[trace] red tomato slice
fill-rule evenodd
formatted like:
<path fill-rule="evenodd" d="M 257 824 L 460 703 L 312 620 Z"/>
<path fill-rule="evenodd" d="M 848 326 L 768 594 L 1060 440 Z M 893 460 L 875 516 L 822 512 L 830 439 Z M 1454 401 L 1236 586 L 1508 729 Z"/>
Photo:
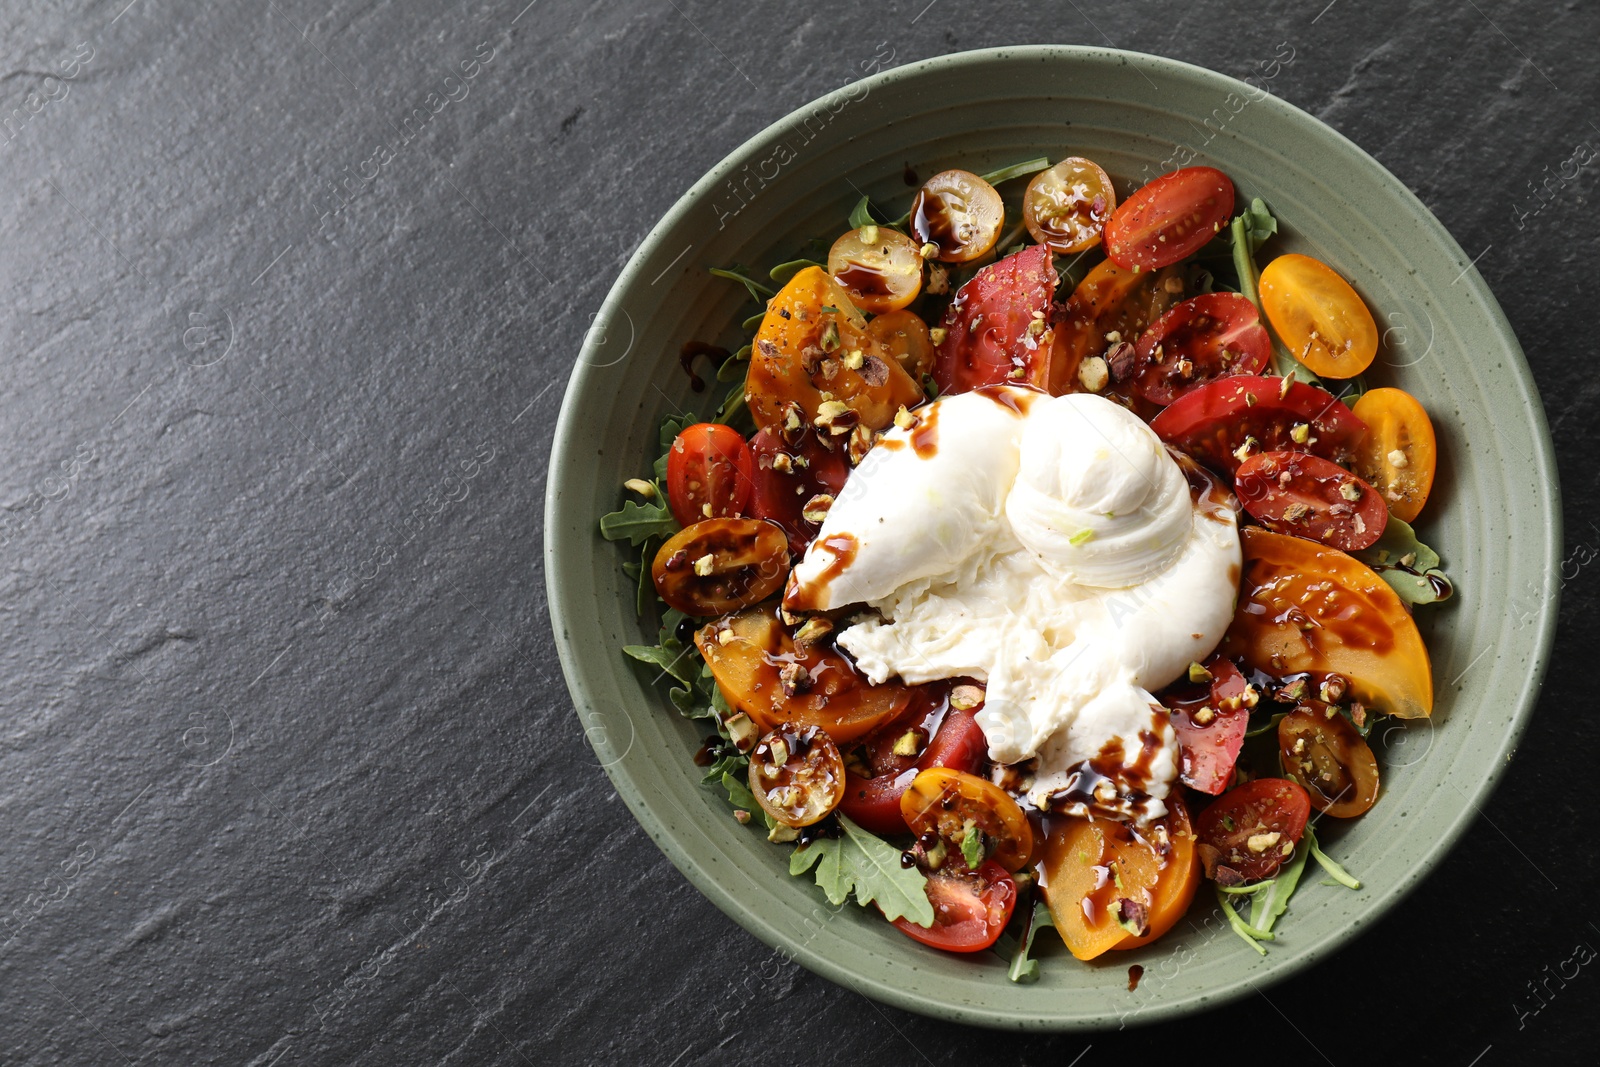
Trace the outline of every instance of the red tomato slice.
<path fill-rule="evenodd" d="M 1247 454 L 1266 451 L 1303 451 L 1343 464 L 1366 434 L 1366 427 L 1342 402 L 1319 388 L 1295 380 L 1284 390 L 1285 378 L 1241 375 L 1219 379 L 1182 395 L 1151 420 L 1150 426 L 1164 441 L 1213 468 L 1231 475 L 1243 460 L 1236 452 L 1253 439 Z"/>
<path fill-rule="evenodd" d="M 942 394 L 965 392 L 984 385 L 1003 383 L 1046 385 L 1051 338 L 1046 333 L 1056 280 L 1049 248 L 1036 244 L 983 268 L 956 293 L 943 318 L 944 339 L 938 344 L 933 376 Z"/>
<path fill-rule="evenodd" d="M 905 833 L 908 829 L 901 807 L 902 795 L 920 771 L 941 766 L 976 774 L 987 754 L 987 740 L 975 720 L 976 709 L 962 710 L 949 708 L 942 699 L 931 715 L 926 704 L 917 704 L 917 695 L 929 691 L 931 687 L 916 687 L 912 710 L 867 738 L 867 750 L 875 777 L 867 778 L 847 774 L 846 790 L 839 809 L 855 823 L 880 836 Z M 892 752 L 893 741 L 909 730 L 939 715 L 943 716 L 931 740 L 918 757 L 895 757 Z"/>
<path fill-rule="evenodd" d="M 1161 695 L 1161 701 L 1170 711 L 1170 719 L 1180 747 L 1180 780 L 1187 786 L 1211 795 L 1221 794 L 1232 782 L 1235 765 L 1248 728 L 1249 709 L 1245 702 L 1248 685 L 1233 661 L 1216 654 L 1204 664 L 1213 677 L 1209 687 L 1185 683 L 1171 687 Z"/>
<path fill-rule="evenodd" d="M 943 871 L 930 875 L 925 884 L 925 892 L 934 909 L 935 921 L 932 927 L 922 927 L 905 918 L 893 920 L 893 925 L 921 944 L 953 952 L 976 952 L 992 946 L 1009 921 L 1016 899 L 1015 881 L 1003 867 L 991 860 L 985 863 L 976 871 Z"/>
<path fill-rule="evenodd" d="M 849 474 L 849 467 L 843 453 L 830 450 L 818 443 L 814 430 L 807 426 L 793 445 L 771 430 L 760 430 L 750 441 L 754 474 L 754 485 L 749 504 L 750 515 L 778 524 L 788 536 L 791 551 L 799 555 L 810 543 L 821 525 L 805 520 L 803 513 L 806 504 L 816 495 L 835 495 L 843 486 Z"/>
<path fill-rule="evenodd" d="M 1108 257 L 1121 268 L 1133 270 L 1153 270 L 1178 262 L 1200 249 L 1230 221 L 1234 204 L 1234 189 L 1231 180 L 1219 170 L 1207 167 L 1189 167 L 1159 176 L 1132 194 L 1116 210 L 1105 226 L 1104 241 Z"/>
<path fill-rule="evenodd" d="M 698 423 L 687 427 L 678 434 L 669 451 L 667 469 L 667 489 L 671 511 L 681 525 L 688 526 L 707 518 L 737 517 L 742 514 L 751 494 L 753 462 L 750 449 L 741 435 L 729 426 L 712 423 Z"/>
<path fill-rule="evenodd" d="M 1136 384 L 1145 399 L 1160 405 L 1170 404 L 1181 395 L 1207 382 L 1230 375 L 1258 375 L 1266 368 L 1271 354 L 1271 340 L 1253 303 L 1237 293 L 1205 293 L 1174 306 L 1139 337 L 1135 350 L 1141 371 Z"/>
<path fill-rule="evenodd" d="M 1231 790 L 1202 812 L 1195 826 L 1207 875 L 1223 882 L 1236 881 L 1249 882 L 1271 877 L 1292 855 L 1304 831 L 1311 808 L 1309 796 L 1301 786 L 1289 780 L 1267 778 L 1250 781 Z M 1229 874 L 1217 875 L 1224 870 L 1240 877 L 1233 879 Z"/>
<path fill-rule="evenodd" d="M 1381 537 L 1388 518 L 1388 505 L 1372 486 L 1332 462 L 1305 453 L 1276 451 L 1251 455 L 1235 471 L 1235 492 L 1246 510 L 1273 531 L 1305 537 L 1345 551 L 1357 551 L 1371 546 Z"/>

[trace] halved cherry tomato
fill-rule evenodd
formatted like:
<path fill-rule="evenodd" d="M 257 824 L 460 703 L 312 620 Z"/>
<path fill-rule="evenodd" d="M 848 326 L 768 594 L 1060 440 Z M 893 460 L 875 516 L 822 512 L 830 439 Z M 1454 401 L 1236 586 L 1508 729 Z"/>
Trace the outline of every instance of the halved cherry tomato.
<path fill-rule="evenodd" d="M 1052 343 L 1047 322 L 1056 280 L 1049 249 L 1037 244 L 984 267 L 960 289 L 947 308 L 942 324 L 946 336 L 939 342 L 933 375 L 941 394 L 964 392 L 985 385 L 1004 383 L 1044 384 L 1048 377 L 1048 359 Z"/>
<path fill-rule="evenodd" d="M 839 744 L 849 743 L 903 712 L 911 700 L 906 686 L 891 683 L 875 687 L 857 673 L 845 655 L 817 643 L 798 647 L 777 618 L 775 606 L 768 604 L 711 623 L 696 632 L 695 641 L 725 698 L 766 732 L 784 724 L 820 727 Z"/>
<path fill-rule="evenodd" d="M 921 290 L 924 265 L 917 243 L 904 234 L 885 226 L 869 225 L 849 231 L 835 241 L 828 254 L 828 272 L 836 282 L 846 290 L 859 308 L 871 314 L 880 314 L 904 308 L 913 301 Z"/>
<path fill-rule="evenodd" d="M 793 827 L 812 826 L 828 815 L 839 803 L 844 791 L 845 775 L 843 760 L 834 741 L 814 725 L 801 726 L 783 724 L 761 736 L 751 753 L 748 774 L 749 787 L 760 807 L 777 822 Z"/>
<path fill-rule="evenodd" d="M 1432 678 L 1427 650 L 1404 603 L 1378 575 L 1349 555 L 1307 540 L 1252 527 L 1240 531 L 1243 560 L 1238 609 L 1218 651 L 1277 678 L 1299 673 L 1338 674 L 1349 679 L 1351 698 L 1403 718 L 1426 717 L 1432 710 Z"/>
<path fill-rule="evenodd" d="M 1281 378 L 1242 375 L 1219 379 L 1183 395 L 1150 421 L 1151 428 L 1166 442 L 1221 472 L 1232 474 L 1249 454 L 1262 451 L 1305 451 L 1340 464 L 1347 461 L 1367 430 L 1344 404 L 1326 392 L 1308 384 Z"/>
<path fill-rule="evenodd" d="M 1352 459 L 1352 469 L 1379 491 L 1394 515 L 1406 522 L 1413 522 L 1428 498 L 1435 475 L 1437 452 L 1435 433 L 1426 411 L 1415 398 L 1401 390 L 1387 387 L 1369 390 L 1356 401 L 1353 411 L 1368 427 L 1368 433 Z"/>
<path fill-rule="evenodd" d="M 1373 487 L 1336 464 L 1307 453 L 1276 451 L 1251 455 L 1235 470 L 1235 493 L 1247 511 L 1273 531 L 1309 538 L 1345 551 L 1357 551 L 1368 547 L 1382 537 L 1389 509 Z"/>
<path fill-rule="evenodd" d="M 842 288 L 819 266 L 800 270 L 771 300 L 754 342 L 745 396 L 757 427 L 795 437 L 805 425 L 817 425 L 822 414 L 828 440 L 845 437 L 859 423 L 874 431 L 890 425 L 899 406 L 913 407 L 923 399 L 922 389 L 865 329 L 865 321 Z M 824 391 L 845 410 L 823 411 Z"/>
<path fill-rule="evenodd" d="M 1196 830 L 1207 875 L 1225 883 L 1251 882 L 1271 877 L 1291 857 L 1304 832 L 1311 805 L 1305 790 L 1292 780 L 1264 778 L 1252 780 L 1229 791 L 1199 814 Z"/>
<path fill-rule="evenodd" d="M 790 551 L 799 555 L 810 543 L 821 525 L 804 518 L 805 506 L 819 495 L 833 496 L 841 490 L 849 474 L 848 464 L 842 452 L 828 449 L 821 444 L 814 428 L 802 428 L 792 444 L 771 430 L 759 430 L 750 441 L 754 470 L 754 486 L 748 508 L 751 515 L 778 524 L 788 536 Z"/>
<path fill-rule="evenodd" d="M 1087 961 L 1111 949 L 1144 946 L 1169 931 L 1185 914 L 1199 882 L 1196 843 L 1186 806 L 1176 790 L 1167 799 L 1169 814 L 1143 830 L 1112 820 L 1051 816 L 1041 864 L 1044 874 L 1043 889 L 1055 926 L 1074 956 Z"/>
<path fill-rule="evenodd" d="M 966 833 L 979 831 L 993 848 L 993 859 L 1009 870 L 1019 870 L 1031 860 L 1034 846 L 1033 832 L 1027 818 L 1013 799 L 996 785 L 972 774 L 946 767 L 937 767 L 921 771 L 902 795 L 901 808 L 907 826 L 916 834 L 936 833 L 958 851 Z"/>
<path fill-rule="evenodd" d="M 668 453 L 667 485 L 670 508 L 680 525 L 687 526 L 706 518 L 734 517 L 743 513 L 751 495 L 753 463 L 750 449 L 740 434 L 729 426 L 712 423 L 697 423 L 686 428 L 678 434 Z"/>
<path fill-rule="evenodd" d="M 893 920 L 893 925 L 920 943 L 951 952 L 975 952 L 992 946 L 1009 922 L 1016 900 L 1015 882 L 1005 869 L 991 859 L 975 871 L 942 870 L 930 875 L 925 884 L 925 892 L 934 909 L 935 919 L 932 927 L 922 927 L 905 918 Z"/>
<path fill-rule="evenodd" d="M 901 798 L 919 770 L 942 766 L 975 774 L 987 755 L 987 740 L 975 720 L 976 708 L 959 709 L 950 705 L 946 687 L 935 685 L 914 686 L 911 707 L 904 715 L 881 727 L 864 741 L 872 777 L 866 778 L 848 773 L 846 792 L 840 808 L 855 823 L 876 834 L 887 835 L 905 832 L 908 828 L 901 810 Z M 932 736 L 915 755 L 896 755 L 893 747 L 915 729 Z"/>
<path fill-rule="evenodd" d="M 677 532 L 660 547 L 652 564 L 652 578 L 658 594 L 668 605 L 691 616 L 713 616 L 736 610 L 763 601 L 782 587 L 788 568 L 788 542 L 781 528 L 771 523 L 751 518 L 704 519 Z"/>
<path fill-rule="evenodd" d="M 1113 186 L 1105 171 L 1092 161 L 1078 157 L 1069 157 L 1034 176 L 1023 197 L 1023 222 L 1035 241 L 1057 253 L 1073 254 L 1085 251 L 1100 243 L 1104 225 L 1115 210 L 1117 201 Z"/>
<path fill-rule="evenodd" d="M 1159 696 L 1163 704 L 1169 709 L 1171 722 L 1180 747 L 1180 780 L 1186 785 L 1206 794 L 1219 795 L 1231 784 L 1235 766 L 1248 727 L 1249 703 L 1253 702 L 1253 693 L 1241 673 L 1231 660 L 1214 655 L 1204 665 L 1213 678 L 1208 685 L 1184 683 L 1170 687 Z"/>
<path fill-rule="evenodd" d="M 1341 379 L 1353 377 L 1368 368 L 1377 351 L 1378 331 L 1370 311 L 1349 283 L 1322 262 L 1297 253 L 1277 257 L 1264 267 L 1260 279 L 1260 298 L 1269 322 L 1290 352 L 1320 377 Z"/>
<path fill-rule="evenodd" d="M 1371 748 L 1352 724 L 1337 709 L 1319 702 L 1299 706 L 1279 721 L 1278 736 L 1281 763 L 1285 774 L 1306 789 L 1312 807 L 1338 818 L 1361 816 L 1375 804 L 1379 790 L 1379 768 Z"/>
<path fill-rule="evenodd" d="M 923 376 L 932 372 L 936 355 L 928 327 L 921 317 L 907 309 L 876 316 L 867 324 L 867 332 L 885 348 L 914 381 L 921 382 Z"/>
<path fill-rule="evenodd" d="M 1142 370 L 1136 382 L 1142 395 L 1154 404 L 1166 405 L 1201 384 L 1230 375 L 1259 375 L 1271 357 L 1271 341 L 1252 302 L 1236 293 L 1217 292 L 1201 294 L 1176 305 L 1139 336 L 1135 351 Z"/>
<path fill-rule="evenodd" d="M 1207 167 L 1188 167 L 1159 176 L 1129 196 L 1106 223 L 1104 235 L 1107 256 L 1123 269 L 1149 271 L 1177 263 L 1200 249 L 1228 223 L 1234 206 L 1234 189 L 1231 180 L 1219 170 Z"/>
<path fill-rule="evenodd" d="M 943 262 L 964 263 L 980 258 L 992 250 L 1000 235 L 1004 220 L 1004 206 L 999 193 L 978 175 L 962 170 L 948 170 L 936 174 L 923 184 L 913 202 L 910 213 L 910 230 L 918 245 L 934 244 L 936 258 Z"/>
<path fill-rule="evenodd" d="M 1053 396 L 1082 390 L 1078 373 L 1084 358 L 1101 355 L 1114 345 L 1126 341 L 1130 355 L 1135 341 L 1149 326 L 1180 300 L 1183 289 L 1182 273 L 1175 267 L 1156 272 L 1132 272 L 1106 259 L 1090 270 L 1055 316 L 1055 343 L 1050 357 L 1047 389 Z M 1113 366 L 1113 372 L 1137 369 L 1132 361 L 1126 369 Z"/>

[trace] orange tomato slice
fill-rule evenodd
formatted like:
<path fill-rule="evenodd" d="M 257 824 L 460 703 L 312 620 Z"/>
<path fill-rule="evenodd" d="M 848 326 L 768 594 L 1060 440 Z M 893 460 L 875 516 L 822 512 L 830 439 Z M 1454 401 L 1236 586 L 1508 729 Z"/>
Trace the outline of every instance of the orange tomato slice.
<path fill-rule="evenodd" d="M 1032 860 L 1034 837 L 1028 820 L 1012 797 L 990 781 L 953 768 L 935 767 L 920 772 L 902 795 L 900 804 L 903 819 L 914 833 L 934 832 L 959 847 L 969 821 L 994 843 L 993 859 L 1010 871 L 1020 870 Z"/>
<path fill-rule="evenodd" d="M 1370 311 L 1355 290 L 1331 268 L 1312 257 L 1290 253 L 1273 259 L 1261 273 L 1259 288 L 1263 309 L 1279 338 L 1294 356 L 1320 377 L 1341 379 L 1353 377 L 1368 368 L 1377 351 L 1378 331 Z"/>
<path fill-rule="evenodd" d="M 1108 258 L 1091 270 L 1070 295 L 1057 319 L 1053 347 L 1049 363 L 1048 390 L 1052 395 L 1081 391 L 1078 375 L 1083 358 L 1103 354 L 1112 343 L 1106 335 L 1114 332 L 1123 341 L 1133 345 L 1149 324 L 1182 299 L 1182 286 L 1176 286 L 1177 292 L 1169 290 L 1168 279 L 1182 277 L 1175 268 L 1136 272 L 1119 267 Z"/>
<path fill-rule="evenodd" d="M 1431 491 L 1437 465 L 1437 443 L 1431 421 L 1419 401 L 1402 390 L 1387 387 L 1370 390 L 1357 400 L 1353 413 L 1366 424 L 1369 432 L 1353 455 L 1352 470 L 1360 477 L 1376 488 L 1387 503 L 1392 514 L 1408 523 L 1413 522 L 1422 509 Z"/>
<path fill-rule="evenodd" d="M 922 318 L 909 310 L 898 310 L 876 316 L 867 324 L 867 332 L 887 350 L 913 380 L 920 383 L 923 376 L 931 372 L 937 355 L 928 327 Z"/>

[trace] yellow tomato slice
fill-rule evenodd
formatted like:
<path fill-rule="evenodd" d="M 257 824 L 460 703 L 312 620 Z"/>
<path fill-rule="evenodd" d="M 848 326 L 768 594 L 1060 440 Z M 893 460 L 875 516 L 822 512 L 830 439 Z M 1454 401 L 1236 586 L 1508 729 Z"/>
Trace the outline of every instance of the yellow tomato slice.
<path fill-rule="evenodd" d="M 924 264 L 917 244 L 908 236 L 885 226 L 870 225 L 849 231 L 835 241 L 828 254 L 828 272 L 833 279 L 846 290 L 859 308 L 874 315 L 895 311 L 911 303 L 921 290 Z"/>
<path fill-rule="evenodd" d="M 1353 413 L 1368 426 L 1368 433 L 1354 453 L 1352 468 L 1355 473 L 1378 490 L 1394 515 L 1408 523 L 1413 522 L 1422 509 L 1430 493 L 1436 471 L 1437 449 L 1435 433 L 1426 411 L 1416 399 L 1402 390 L 1387 387 L 1369 390 L 1354 404 Z"/>
<path fill-rule="evenodd" d="M 1034 838 L 1030 824 L 1018 804 L 1005 792 L 988 780 L 953 768 L 937 767 L 921 771 L 901 795 L 901 813 L 908 827 L 918 835 L 932 831 L 959 847 L 969 821 L 994 843 L 993 858 L 1008 870 L 1016 872 L 1032 860 Z"/>
<path fill-rule="evenodd" d="M 1374 319 L 1362 299 L 1346 281 L 1324 263 L 1304 255 L 1288 254 L 1273 259 L 1261 273 L 1259 289 L 1263 308 L 1279 338 L 1294 356 L 1320 377 L 1341 379 L 1353 377 L 1368 368 L 1377 351 L 1378 333 Z"/>

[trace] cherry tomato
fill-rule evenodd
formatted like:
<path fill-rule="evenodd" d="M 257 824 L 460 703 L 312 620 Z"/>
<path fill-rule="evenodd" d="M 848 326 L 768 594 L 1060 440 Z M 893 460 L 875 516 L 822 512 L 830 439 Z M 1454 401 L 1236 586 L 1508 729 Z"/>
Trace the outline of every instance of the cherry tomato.
<path fill-rule="evenodd" d="M 1342 379 L 1358 375 L 1370 365 L 1377 351 L 1378 331 L 1370 311 L 1352 287 L 1327 265 L 1302 254 L 1281 255 L 1267 264 L 1260 277 L 1260 299 L 1268 319 L 1288 350 L 1320 377 Z"/>
<path fill-rule="evenodd" d="M 788 542 L 782 530 L 772 523 L 750 518 L 721 518 L 701 520 L 679 531 L 660 547 L 652 564 L 652 578 L 658 594 L 670 606 L 691 616 L 715 616 L 760 602 L 782 588 L 788 569 Z"/>
<path fill-rule="evenodd" d="M 976 709 L 951 707 L 942 686 L 915 686 L 910 711 L 879 729 L 864 741 L 873 777 L 865 778 L 850 773 L 840 810 L 861 827 L 880 835 L 903 833 L 908 829 L 901 807 L 901 798 L 918 771 L 941 766 L 976 774 L 987 755 L 987 742 L 975 719 Z M 916 755 L 896 755 L 893 747 L 911 732 L 920 729 L 925 736 L 934 722 L 933 734 Z"/>
<path fill-rule="evenodd" d="M 1346 553 L 1306 540 L 1253 527 L 1240 531 L 1243 561 L 1238 608 L 1218 652 L 1277 678 L 1299 673 L 1336 674 L 1348 678 L 1352 699 L 1403 718 L 1427 717 L 1432 707 L 1432 676 L 1427 650 L 1406 605 L 1378 575 Z"/>
<path fill-rule="evenodd" d="M 1414 397 L 1396 388 L 1377 388 L 1362 394 L 1352 410 L 1368 427 L 1368 434 L 1356 451 L 1351 468 L 1379 492 L 1394 515 L 1407 523 L 1413 522 L 1424 506 L 1432 487 L 1437 461 L 1437 448 L 1434 430 L 1425 409 Z"/>
<path fill-rule="evenodd" d="M 1317 700 L 1296 708 L 1279 722 L 1278 737 L 1281 763 L 1286 775 L 1304 787 L 1314 808 L 1336 818 L 1350 818 L 1363 814 L 1375 804 L 1379 790 L 1379 769 L 1372 750 L 1353 725 L 1333 707 Z"/>
<path fill-rule="evenodd" d="M 954 952 L 976 952 L 993 945 L 1009 922 L 1016 900 L 1015 882 L 1005 868 L 989 860 L 976 871 L 940 871 L 929 876 L 925 884 L 925 892 L 934 909 L 935 919 L 932 927 L 922 927 L 905 918 L 893 920 L 893 925 L 918 942 L 932 947 Z"/>
<path fill-rule="evenodd" d="M 924 265 L 917 243 L 907 236 L 885 226 L 870 225 L 849 231 L 835 241 L 828 255 L 828 274 L 848 292 L 857 307 L 871 314 L 880 314 L 904 308 L 913 301 L 921 290 Z"/>
<path fill-rule="evenodd" d="M 1291 857 L 1303 833 L 1312 806 L 1305 790 L 1297 783 L 1283 779 L 1262 778 L 1237 786 L 1202 811 L 1195 826 L 1207 875 L 1225 883 L 1252 882 L 1271 877 Z"/>
<path fill-rule="evenodd" d="M 922 186 L 912 204 L 910 215 L 910 230 L 919 246 L 934 244 L 936 258 L 943 262 L 963 263 L 978 259 L 992 250 L 1000 235 L 1004 220 L 1004 207 L 999 193 L 981 177 L 964 170 L 948 170 L 936 174 Z"/>
<path fill-rule="evenodd" d="M 784 724 L 761 737 L 751 753 L 748 774 L 749 787 L 761 808 L 777 822 L 793 827 L 809 826 L 823 819 L 838 805 L 844 790 L 845 775 L 842 756 L 828 734 L 815 727 Z"/>
<path fill-rule="evenodd" d="M 695 641 L 727 702 L 748 715 L 764 732 L 785 724 L 821 727 L 839 744 L 847 744 L 904 712 L 911 700 L 907 687 L 893 683 L 875 686 L 859 675 L 844 654 L 818 643 L 798 647 L 777 618 L 775 605 L 767 604 L 710 623 L 696 633 Z"/>
<path fill-rule="evenodd" d="M 890 425 L 899 407 L 913 407 L 923 399 L 922 389 L 866 330 L 866 323 L 843 289 L 819 266 L 800 270 L 771 300 L 754 342 L 745 397 L 758 429 L 768 429 L 792 439 L 806 426 L 820 427 L 828 443 L 840 444 L 859 425 L 875 431 Z"/>
<path fill-rule="evenodd" d="M 729 426 L 711 423 L 699 423 L 687 427 L 677 435 L 668 453 L 667 476 L 668 499 L 673 515 L 681 525 L 688 526 L 703 519 L 739 516 L 744 510 L 751 494 L 753 462 L 750 450 L 742 436 Z"/>
<path fill-rule="evenodd" d="M 985 385 L 1004 383 L 1044 384 L 1049 374 L 1048 361 L 1052 344 L 1047 320 L 1053 298 L 1056 277 L 1049 249 L 1037 244 L 984 267 L 959 290 L 947 309 L 942 324 L 945 335 L 938 345 L 933 375 L 942 395 L 967 391 Z"/>
<path fill-rule="evenodd" d="M 1236 293 L 1215 292 L 1198 295 L 1171 308 L 1139 336 L 1136 348 L 1137 363 L 1142 369 L 1136 385 L 1147 400 L 1160 405 L 1170 404 L 1180 395 L 1210 381 L 1230 375 L 1259 375 L 1271 357 L 1271 342 L 1252 302 Z"/>
<path fill-rule="evenodd" d="M 1116 196 L 1110 179 L 1096 163 L 1079 157 L 1070 157 L 1033 176 L 1023 197 L 1023 222 L 1035 241 L 1057 253 L 1072 254 L 1083 252 L 1100 243 L 1104 225 L 1116 208 Z"/>
<path fill-rule="evenodd" d="M 879 315 L 868 322 L 867 332 L 885 348 L 914 381 L 921 382 L 923 376 L 932 372 L 936 356 L 928 327 L 921 317 L 907 309 Z"/>
<path fill-rule="evenodd" d="M 1078 373 L 1085 358 L 1109 353 L 1125 342 L 1130 360 L 1125 368 L 1113 363 L 1113 378 L 1120 381 L 1137 369 L 1133 342 L 1181 298 L 1184 286 L 1180 270 L 1173 266 L 1157 272 L 1137 272 L 1124 269 L 1105 259 L 1087 274 L 1061 308 L 1055 319 L 1055 343 L 1049 361 L 1047 389 L 1053 395 L 1083 390 Z"/>
<path fill-rule="evenodd" d="M 1369 547 L 1382 536 L 1389 512 L 1383 500 L 1371 486 L 1334 463 L 1306 453 L 1277 451 L 1250 455 L 1235 472 L 1235 492 L 1246 510 L 1272 531 L 1305 537 L 1348 552 Z"/>
<path fill-rule="evenodd" d="M 800 554 L 810 544 L 821 524 L 804 518 L 806 506 L 820 496 L 832 497 L 841 490 L 849 474 L 848 464 L 843 453 L 822 446 L 813 428 L 803 428 L 792 444 L 771 430 L 760 430 L 750 441 L 754 471 L 754 484 L 748 508 L 751 515 L 777 524 L 787 533 L 791 553 Z"/>
<path fill-rule="evenodd" d="M 1187 683 L 1171 687 L 1161 693 L 1161 702 L 1169 709 L 1171 722 L 1180 747 L 1180 780 L 1186 785 L 1206 794 L 1219 795 L 1232 783 L 1234 768 L 1248 728 L 1250 704 L 1254 702 L 1254 695 L 1241 673 L 1231 660 L 1214 655 L 1204 664 L 1213 679 L 1206 685 Z"/>
<path fill-rule="evenodd" d="M 1200 249 L 1230 221 L 1234 204 L 1233 184 L 1223 172 L 1207 167 L 1188 167 L 1157 177 L 1128 197 L 1105 224 L 1104 239 L 1108 257 L 1123 269 L 1148 271 L 1179 262 Z"/>
<path fill-rule="evenodd" d="M 1294 380 L 1284 390 L 1285 378 L 1240 375 L 1217 380 L 1184 394 L 1151 420 L 1151 428 L 1169 444 L 1221 472 L 1232 474 L 1249 454 L 1264 451 L 1303 451 L 1343 464 L 1367 432 L 1365 427 L 1343 403 L 1319 388 Z"/>
<path fill-rule="evenodd" d="M 1043 891 L 1057 929 L 1075 957 L 1088 961 L 1113 948 L 1133 948 L 1147 944 L 1169 931 L 1185 914 L 1199 882 L 1196 843 L 1187 808 L 1176 790 L 1167 799 L 1169 814 L 1141 831 L 1127 823 L 1104 819 L 1051 816 L 1041 864 Z"/>
<path fill-rule="evenodd" d="M 1013 799 L 992 782 L 969 773 L 945 767 L 936 767 L 921 771 L 906 789 L 901 799 L 901 809 L 907 825 L 917 835 L 932 832 L 947 840 L 957 852 L 967 832 L 977 830 L 993 847 L 993 859 L 1009 870 L 1019 870 L 1031 860 L 1034 846 L 1032 830 L 1027 818 Z"/>

